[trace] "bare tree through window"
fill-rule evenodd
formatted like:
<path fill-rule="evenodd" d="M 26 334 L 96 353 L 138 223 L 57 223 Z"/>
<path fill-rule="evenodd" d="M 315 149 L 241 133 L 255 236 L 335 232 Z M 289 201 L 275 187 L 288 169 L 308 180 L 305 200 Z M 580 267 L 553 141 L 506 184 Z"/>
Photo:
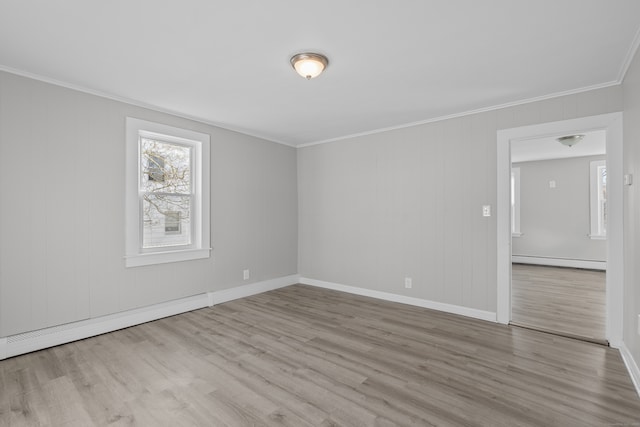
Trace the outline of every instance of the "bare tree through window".
<path fill-rule="evenodd" d="M 192 196 L 191 148 L 183 145 L 141 137 L 140 142 L 141 177 L 140 182 L 140 190 L 143 215 L 143 248 L 149 248 L 182 245 L 187 245 L 191 244 L 190 219 L 193 201 Z"/>

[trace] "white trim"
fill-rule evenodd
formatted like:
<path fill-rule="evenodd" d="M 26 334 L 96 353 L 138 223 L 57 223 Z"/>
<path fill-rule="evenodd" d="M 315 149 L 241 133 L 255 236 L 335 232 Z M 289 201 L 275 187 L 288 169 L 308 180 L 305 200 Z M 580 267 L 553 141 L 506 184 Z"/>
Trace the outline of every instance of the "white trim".
<path fill-rule="evenodd" d="M 165 263 L 176 262 L 208 258 L 210 253 L 210 135 L 195 131 L 126 116 L 126 138 L 125 238 L 125 268 Z M 140 166 L 139 136 L 155 138 L 187 145 L 191 147 L 192 158 L 191 159 L 192 190 L 193 203 L 191 213 L 191 223 L 192 243 L 182 249 L 176 246 L 168 248 L 141 249 L 142 230 L 141 219 L 141 204 L 139 192 Z"/>
<path fill-rule="evenodd" d="M 496 273 L 497 283 L 497 307 L 496 314 L 498 323 L 509 324 L 511 317 L 511 264 L 512 251 L 510 187 L 512 166 L 511 161 L 511 147 L 510 140 L 501 135 L 501 131 L 498 131 L 497 164 L 497 191 L 496 195 L 497 249 L 497 269 Z"/>
<path fill-rule="evenodd" d="M 621 356 L 628 371 L 634 386 L 639 396 L 640 396 L 640 369 L 633 356 L 629 349 L 628 349 L 624 343 L 620 344 L 619 349 Z"/>
<path fill-rule="evenodd" d="M 60 81 L 55 79 L 5 66 L 0 63 L 0 70 L 12 74 L 80 92 L 95 96 L 120 102 L 158 112 L 204 124 L 260 139 L 266 141 L 280 144 L 295 148 L 295 144 L 285 142 L 276 139 L 237 128 L 224 124 L 219 123 L 199 117 L 190 115 L 173 110 L 146 103 L 129 98 L 103 92 L 78 85 Z"/>
<path fill-rule="evenodd" d="M 2 343 L 0 340 L 0 360 L 6 358 L 94 336 L 174 315 L 209 306 L 206 293 L 194 296 L 189 297 L 114 314 L 33 331 L 2 338 L 5 348 L 2 352 Z"/>
<path fill-rule="evenodd" d="M 606 261 L 598 261 L 584 260 L 568 259 L 544 257 L 522 256 L 516 255 L 512 255 L 512 262 L 515 263 L 541 265 L 576 268 L 598 270 L 606 270 Z"/>
<path fill-rule="evenodd" d="M 607 133 L 607 156 L 609 193 L 608 198 L 609 220 L 608 227 L 607 250 L 608 256 L 606 282 L 607 314 L 607 328 L 606 337 L 612 347 L 622 344 L 623 318 L 623 243 L 622 216 L 623 212 L 622 113 L 617 112 L 594 116 L 501 130 L 497 131 L 497 224 L 496 231 L 497 241 L 497 318 L 500 323 L 508 324 L 511 319 L 511 242 L 510 217 L 510 197 L 509 193 L 511 161 L 510 156 L 510 142 L 519 140 L 605 129 Z"/>
<path fill-rule="evenodd" d="M 627 72 L 632 62 L 634 57 L 640 46 L 640 27 L 636 33 L 634 38 L 628 50 L 623 63 L 619 72 L 617 81 L 620 85 L 623 82 Z"/>
<path fill-rule="evenodd" d="M 0 360 L 3 360 L 7 358 L 7 338 L 3 338 L 5 337 L 1 338 L 0 339 Z"/>
<path fill-rule="evenodd" d="M 393 302 L 416 306 L 473 318 L 492 322 L 496 322 L 496 313 L 455 305 L 389 293 L 351 286 L 301 277 L 299 282 L 302 284 L 354 294 L 383 300 Z"/>
<path fill-rule="evenodd" d="M 148 253 L 137 254 L 129 256 L 125 256 L 125 263 L 126 267 L 134 267 L 159 264 L 186 261 L 200 259 L 205 259 L 210 257 L 211 248 L 205 248 L 203 249 L 190 249 L 174 251 L 168 251 Z"/>
<path fill-rule="evenodd" d="M 267 280 L 224 290 L 205 293 L 193 296 L 109 315 L 42 329 L 0 338 L 0 360 L 27 353 L 114 331 L 170 316 L 179 314 L 237 299 L 292 285 L 299 282 L 299 275 L 291 275 L 283 277 Z"/>
<path fill-rule="evenodd" d="M 301 148 L 328 143 L 386 132 L 416 126 L 458 118 L 476 114 L 488 112 L 540 101 L 576 94 L 609 87 L 619 85 L 620 81 L 611 81 L 600 84 L 559 92 L 502 104 L 467 111 L 408 123 L 381 128 L 363 132 L 312 142 L 299 144 L 295 147 Z"/>
<path fill-rule="evenodd" d="M 287 276 L 268 280 L 240 286 L 219 291 L 209 292 L 208 295 L 211 305 L 215 305 L 242 298 L 293 285 L 299 283 L 300 277 L 299 275 L 291 275 Z"/>
<path fill-rule="evenodd" d="M 618 80 L 540 96 L 521 100 L 438 117 L 366 131 L 308 143 L 298 144 L 283 141 L 267 136 L 208 120 L 203 118 L 182 113 L 132 99 L 107 93 L 77 85 L 60 81 L 55 79 L 5 66 L 0 63 L 0 71 L 40 81 L 84 93 L 167 114 L 200 123 L 231 131 L 263 140 L 284 145 L 295 148 L 301 148 L 375 134 L 431 123 L 502 109 L 525 104 L 540 101 L 601 89 L 621 84 L 623 78 L 640 41 L 637 34 L 636 39 L 628 53 L 626 62 L 621 71 L 622 78 Z"/>
<path fill-rule="evenodd" d="M 612 347 L 618 348 L 623 342 L 624 314 L 624 199 L 623 172 L 624 168 L 623 155 L 623 113 L 614 113 L 607 127 L 606 145 L 607 149 L 606 161 L 607 165 L 607 202 L 608 216 L 606 245 L 607 249 L 607 273 L 606 277 L 607 319 L 607 337 Z"/>

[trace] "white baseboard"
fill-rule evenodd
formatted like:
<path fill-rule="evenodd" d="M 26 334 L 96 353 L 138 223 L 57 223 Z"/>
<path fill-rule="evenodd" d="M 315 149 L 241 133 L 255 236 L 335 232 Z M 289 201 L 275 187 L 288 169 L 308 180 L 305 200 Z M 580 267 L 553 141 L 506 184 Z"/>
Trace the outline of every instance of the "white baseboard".
<path fill-rule="evenodd" d="M 66 324 L 37 330 L 10 336 L 4 338 L 4 350 L 0 341 L 0 360 L 6 358 L 94 336 L 143 323 L 209 306 L 206 293 L 193 296 L 118 313 Z"/>
<path fill-rule="evenodd" d="M 298 283 L 299 276 L 293 275 L 285 277 L 273 279 L 241 286 L 225 290 L 206 293 L 114 314 L 71 323 L 0 338 L 0 360 L 42 349 L 63 344 L 167 317 L 241 298 Z"/>
<path fill-rule="evenodd" d="M 512 262 L 514 263 L 529 264 L 564 267 L 599 270 L 606 270 L 606 261 L 594 261 L 584 260 L 564 259 L 558 258 L 536 257 L 528 256 L 512 255 Z"/>
<path fill-rule="evenodd" d="M 211 292 L 208 294 L 210 299 L 211 305 L 215 305 L 234 300 L 258 294 L 299 283 L 300 275 L 291 275 L 283 277 L 245 285 L 219 291 Z"/>
<path fill-rule="evenodd" d="M 0 360 L 6 359 L 8 357 L 6 354 L 7 338 L 3 338 L 0 338 Z"/>
<path fill-rule="evenodd" d="M 620 353 L 629 373 L 636 390 L 636 391 L 640 397 L 640 369 L 638 366 L 631 353 L 623 342 L 619 347 Z"/>
<path fill-rule="evenodd" d="M 395 294 L 339 284 L 301 277 L 299 282 L 303 284 L 355 294 L 393 302 L 401 303 L 445 312 L 464 316 L 487 321 L 497 322 L 496 313 L 455 305 L 427 300 Z"/>

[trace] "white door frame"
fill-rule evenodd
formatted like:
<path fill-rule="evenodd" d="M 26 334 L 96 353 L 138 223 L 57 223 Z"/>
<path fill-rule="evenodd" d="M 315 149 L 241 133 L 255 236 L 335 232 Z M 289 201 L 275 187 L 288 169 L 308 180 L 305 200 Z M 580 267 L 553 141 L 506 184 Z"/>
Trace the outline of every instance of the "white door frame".
<path fill-rule="evenodd" d="M 606 130 L 606 143 L 608 207 L 606 297 L 606 337 L 612 347 L 617 348 L 622 344 L 623 316 L 623 172 L 622 112 L 607 114 L 501 130 L 497 131 L 497 314 L 497 322 L 507 325 L 511 320 L 511 219 L 510 210 L 511 142 L 537 138 L 599 130 Z"/>

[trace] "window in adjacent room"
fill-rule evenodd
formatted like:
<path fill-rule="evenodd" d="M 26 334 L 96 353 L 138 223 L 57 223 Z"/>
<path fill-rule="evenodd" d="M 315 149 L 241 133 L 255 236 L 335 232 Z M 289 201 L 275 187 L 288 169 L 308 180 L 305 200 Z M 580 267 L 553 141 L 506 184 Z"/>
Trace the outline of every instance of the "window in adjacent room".
<path fill-rule="evenodd" d="M 511 169 L 511 229 L 513 237 L 517 237 L 521 236 L 520 225 L 520 168 L 515 167 Z"/>
<path fill-rule="evenodd" d="M 204 258 L 209 256 L 209 139 L 210 135 L 127 117 L 126 242 L 126 266 L 129 267 Z"/>
<path fill-rule="evenodd" d="M 605 239 L 607 234 L 607 180 L 606 161 L 604 160 L 590 162 L 590 210 L 591 224 L 590 237 L 593 239 Z"/>

